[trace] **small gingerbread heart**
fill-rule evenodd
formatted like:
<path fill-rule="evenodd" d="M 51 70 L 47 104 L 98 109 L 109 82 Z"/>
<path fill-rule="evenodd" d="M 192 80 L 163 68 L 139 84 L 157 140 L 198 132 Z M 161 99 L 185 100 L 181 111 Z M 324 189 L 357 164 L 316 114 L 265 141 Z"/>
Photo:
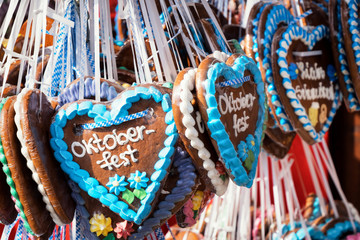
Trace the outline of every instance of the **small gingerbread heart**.
<path fill-rule="evenodd" d="M 340 95 L 339 88 L 336 77 L 334 77 L 334 68 L 331 55 L 329 56 L 330 43 L 328 39 L 329 29 L 323 25 L 316 26 L 310 33 L 295 24 L 282 28 L 275 33 L 272 49 L 272 66 L 276 88 L 279 94 L 280 100 L 292 125 L 303 139 L 310 144 L 320 141 L 328 129 L 332 121 L 340 102 Z"/>
<path fill-rule="evenodd" d="M 195 93 L 195 81 L 196 69 L 187 68 L 179 73 L 175 81 L 174 85 L 172 102 L 174 114 L 174 119 L 178 129 L 180 137 L 184 143 L 186 149 L 193 158 L 195 165 L 207 187 L 213 191 L 218 195 L 224 194 L 227 188 L 228 178 L 226 172 L 217 169 L 224 168 L 222 163 L 218 160 L 218 156 L 212 145 L 204 124 L 196 102 Z"/>
<path fill-rule="evenodd" d="M 207 58 L 201 62 L 196 75 L 196 90 L 199 107 L 200 112 L 205 123 L 212 142 L 219 156 L 224 163 L 228 173 L 236 184 L 250 186 L 255 175 L 257 164 L 257 159 L 263 134 L 263 126 L 265 118 L 265 98 L 264 85 L 261 79 L 260 73 L 255 63 L 249 57 L 233 54 L 227 61 L 227 63 L 221 62 L 213 58 Z"/>

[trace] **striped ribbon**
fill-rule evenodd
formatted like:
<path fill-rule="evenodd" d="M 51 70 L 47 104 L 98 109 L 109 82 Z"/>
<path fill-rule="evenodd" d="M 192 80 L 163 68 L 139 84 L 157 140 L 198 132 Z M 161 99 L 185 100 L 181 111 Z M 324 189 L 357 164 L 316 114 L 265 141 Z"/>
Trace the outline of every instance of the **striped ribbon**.
<path fill-rule="evenodd" d="M 59 29 L 57 41 L 55 46 L 54 55 L 56 59 L 54 71 L 52 77 L 50 92 L 50 96 L 55 97 L 58 93 L 57 87 L 61 89 L 61 83 L 62 79 L 66 79 L 67 71 L 67 60 L 68 44 L 69 44 L 68 40 L 68 36 L 70 31 L 70 27 L 63 23 L 60 23 L 60 29 Z M 69 0 L 64 4 L 67 4 L 65 13 L 64 18 L 75 22 L 74 5 L 74 0 Z"/>
<path fill-rule="evenodd" d="M 161 227 L 160 227 L 155 230 L 156 238 L 159 240 L 165 240 L 165 237 L 162 231 Z"/>
<path fill-rule="evenodd" d="M 171 229 L 168 222 L 166 222 L 166 227 L 167 225 L 168 230 L 170 233 L 173 239 L 176 239 L 174 234 Z"/>
<path fill-rule="evenodd" d="M 132 120 L 143 117 L 148 114 L 149 110 L 150 109 L 148 109 L 129 115 L 113 120 L 106 121 L 95 123 L 90 123 L 81 125 L 81 128 L 85 130 L 91 130 L 97 128 L 104 127 L 108 127 L 114 125 L 118 125 L 124 122 Z"/>
<path fill-rule="evenodd" d="M 22 219 L 20 219 L 19 222 L 18 226 L 14 240 L 21 240 L 23 235 L 24 227 L 25 229 Z"/>
<path fill-rule="evenodd" d="M 294 20 L 290 22 L 289 25 L 295 24 L 295 23 L 303 18 L 304 18 L 312 14 L 313 13 L 311 9 L 305 12 L 299 16 L 293 19 Z"/>
<path fill-rule="evenodd" d="M 229 80 L 216 84 L 216 87 L 222 87 L 231 86 L 246 82 L 250 80 L 251 79 L 250 76 L 248 76 L 241 78 L 237 79 Z"/>
<path fill-rule="evenodd" d="M 12 224 L 8 225 L 7 224 L 4 228 L 1 238 L 1 240 L 7 240 L 9 237 L 12 230 L 15 225 L 19 220 L 20 219 L 19 214 L 17 218 Z"/>

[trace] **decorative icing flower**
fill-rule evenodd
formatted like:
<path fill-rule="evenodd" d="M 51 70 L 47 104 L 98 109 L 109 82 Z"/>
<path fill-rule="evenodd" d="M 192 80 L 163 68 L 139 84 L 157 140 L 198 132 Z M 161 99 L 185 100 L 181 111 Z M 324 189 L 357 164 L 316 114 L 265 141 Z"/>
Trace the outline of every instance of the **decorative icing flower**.
<path fill-rule="evenodd" d="M 109 187 L 110 194 L 111 193 L 115 193 L 115 195 L 119 195 L 121 191 L 122 192 L 126 190 L 125 186 L 129 184 L 126 182 L 125 181 L 125 176 L 120 177 L 119 175 L 115 174 L 115 176 L 109 178 L 109 182 L 105 185 Z"/>
<path fill-rule="evenodd" d="M 248 148 L 247 144 L 243 141 L 242 140 L 238 146 L 238 150 L 239 158 L 242 160 L 246 159 L 248 155 L 247 152 Z"/>
<path fill-rule="evenodd" d="M 217 161 L 215 165 L 216 170 L 217 170 L 220 175 L 224 175 L 226 174 L 224 166 L 220 161 Z"/>
<path fill-rule="evenodd" d="M 129 223 L 129 222 L 125 220 L 125 221 L 117 223 L 115 228 L 114 231 L 115 232 L 117 233 L 117 237 L 118 239 L 123 238 L 126 240 L 131 234 L 135 230 L 131 227 L 133 227 L 133 223 Z"/>
<path fill-rule="evenodd" d="M 107 236 L 109 232 L 113 230 L 113 229 L 111 225 L 111 218 L 104 218 L 106 217 L 102 214 L 94 214 L 94 215 L 90 220 L 89 222 L 91 226 L 90 227 L 90 231 L 92 232 L 96 232 L 97 236 L 104 235 L 102 236 Z"/>
<path fill-rule="evenodd" d="M 255 144 L 255 139 L 253 135 L 249 134 L 246 139 L 248 149 L 254 152 L 255 152 L 256 147 Z"/>
<path fill-rule="evenodd" d="M 204 195 L 202 191 L 196 191 L 196 192 L 192 198 L 193 207 L 193 211 L 194 210 L 196 211 L 200 209 L 203 198 Z"/>
<path fill-rule="evenodd" d="M 130 174 L 130 178 L 127 180 L 130 182 L 130 186 L 131 188 L 140 189 L 143 187 L 144 189 L 147 185 L 148 180 L 149 182 L 149 178 L 146 177 L 146 172 L 144 172 L 140 173 L 137 169 L 136 172 Z"/>
<path fill-rule="evenodd" d="M 292 80 L 298 79 L 297 78 L 299 71 L 296 64 L 294 63 L 290 63 L 288 70 L 289 70 L 290 78 Z"/>
<path fill-rule="evenodd" d="M 337 73 L 335 67 L 333 65 L 329 64 L 327 67 L 327 74 L 331 82 L 333 82 L 337 80 Z"/>

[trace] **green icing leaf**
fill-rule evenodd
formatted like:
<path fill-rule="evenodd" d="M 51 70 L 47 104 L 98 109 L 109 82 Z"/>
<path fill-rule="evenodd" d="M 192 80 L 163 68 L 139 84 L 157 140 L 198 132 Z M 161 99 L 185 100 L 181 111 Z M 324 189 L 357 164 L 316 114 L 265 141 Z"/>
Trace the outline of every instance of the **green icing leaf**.
<path fill-rule="evenodd" d="M 141 200 L 143 200 L 146 196 L 147 195 L 144 189 L 135 189 L 133 192 L 134 195 Z"/>
<path fill-rule="evenodd" d="M 132 203 L 134 200 L 134 193 L 127 189 L 122 193 L 122 198 L 130 204 L 132 204 Z"/>
<path fill-rule="evenodd" d="M 225 182 L 226 176 L 224 175 L 220 175 L 220 178 L 223 179 L 221 180 Z"/>
<path fill-rule="evenodd" d="M 248 157 L 245 159 L 244 164 L 245 167 L 249 172 L 252 168 L 252 163 L 254 162 L 255 158 L 254 154 L 251 150 L 249 151 L 248 152 Z"/>
<path fill-rule="evenodd" d="M 115 240 L 115 237 L 113 233 L 109 233 L 105 238 L 102 239 L 104 240 Z"/>

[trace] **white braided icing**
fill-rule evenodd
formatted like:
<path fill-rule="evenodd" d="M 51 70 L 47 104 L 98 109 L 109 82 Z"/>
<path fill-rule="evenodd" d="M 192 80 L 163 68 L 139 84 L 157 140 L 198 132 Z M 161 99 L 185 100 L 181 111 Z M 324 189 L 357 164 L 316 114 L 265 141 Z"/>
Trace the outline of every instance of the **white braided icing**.
<path fill-rule="evenodd" d="M 220 173 L 216 170 L 214 162 L 210 159 L 211 155 L 204 145 L 204 144 L 198 137 L 199 133 L 194 127 L 196 123 L 195 119 L 191 115 L 194 109 L 191 103 L 193 99 L 192 89 L 194 91 L 195 76 L 197 69 L 191 69 L 184 75 L 183 79 L 180 83 L 180 89 L 179 96 L 181 100 L 179 107 L 180 110 L 183 115 L 182 122 L 186 128 L 185 135 L 190 141 L 191 146 L 198 151 L 198 155 L 203 161 L 203 165 L 204 169 L 208 171 L 207 175 L 215 189 L 216 194 L 220 196 L 224 194 L 227 188 L 228 182 L 228 177 L 224 182 L 220 177 Z"/>
<path fill-rule="evenodd" d="M 212 53 L 212 57 L 220 61 L 225 62 L 226 62 L 226 61 L 229 57 L 230 56 L 225 53 L 220 51 L 215 51 Z"/>
<path fill-rule="evenodd" d="M 55 223 L 60 226 L 65 225 L 60 219 L 56 213 L 48 197 L 34 165 L 30 157 L 23 134 L 20 121 L 20 105 L 24 96 L 30 89 L 23 89 L 17 96 L 17 98 L 15 104 L 14 103 L 15 116 L 14 120 L 17 127 L 17 136 L 21 144 L 21 152 L 27 161 L 27 166 L 32 172 L 32 177 L 34 180 L 38 185 L 38 189 L 41 194 L 42 194 L 43 200 L 46 205 L 46 209 L 49 211 L 52 218 Z"/>

